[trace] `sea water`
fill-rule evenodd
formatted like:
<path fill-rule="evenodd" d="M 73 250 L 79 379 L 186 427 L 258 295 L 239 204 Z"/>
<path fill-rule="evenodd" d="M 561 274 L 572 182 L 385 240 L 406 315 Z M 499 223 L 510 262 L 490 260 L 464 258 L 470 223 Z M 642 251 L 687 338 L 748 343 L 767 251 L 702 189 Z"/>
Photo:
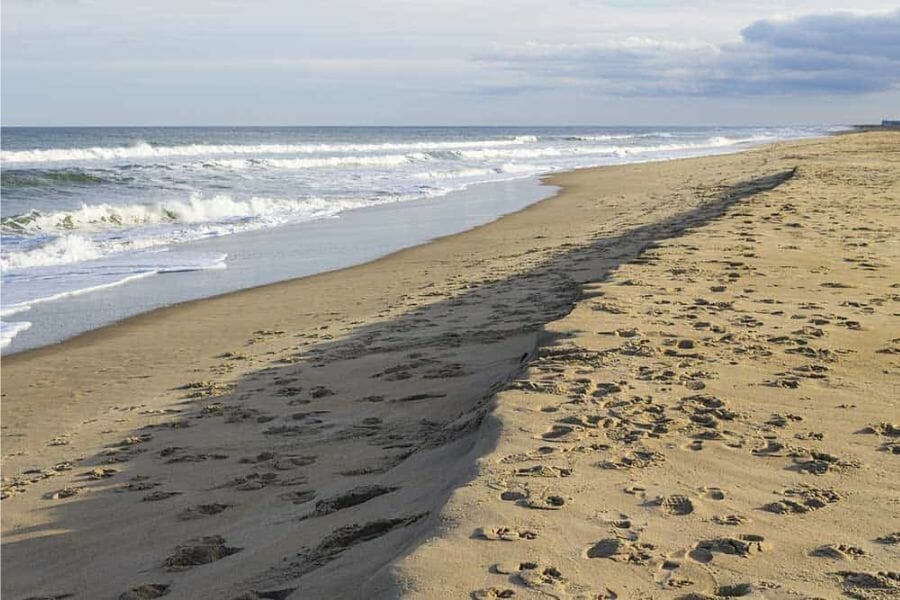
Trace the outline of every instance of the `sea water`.
<path fill-rule="evenodd" d="M 548 195 L 536 188 L 534 176 L 582 167 L 723 153 L 766 142 L 822 135 L 837 127 L 716 127 L 712 128 L 636 127 L 496 128 L 465 127 L 189 128 L 2 128 L 0 225 L 0 343 L 10 352 L 50 343 L 130 315 L 168 304 L 345 266 L 488 221 Z"/>

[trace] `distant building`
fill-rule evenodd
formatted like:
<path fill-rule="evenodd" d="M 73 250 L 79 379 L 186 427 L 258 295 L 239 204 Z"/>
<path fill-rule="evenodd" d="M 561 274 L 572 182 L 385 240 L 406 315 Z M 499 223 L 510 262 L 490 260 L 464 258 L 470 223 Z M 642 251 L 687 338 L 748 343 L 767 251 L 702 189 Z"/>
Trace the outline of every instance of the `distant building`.
<path fill-rule="evenodd" d="M 883 120 L 880 125 L 884 128 L 900 129 L 900 120 Z"/>

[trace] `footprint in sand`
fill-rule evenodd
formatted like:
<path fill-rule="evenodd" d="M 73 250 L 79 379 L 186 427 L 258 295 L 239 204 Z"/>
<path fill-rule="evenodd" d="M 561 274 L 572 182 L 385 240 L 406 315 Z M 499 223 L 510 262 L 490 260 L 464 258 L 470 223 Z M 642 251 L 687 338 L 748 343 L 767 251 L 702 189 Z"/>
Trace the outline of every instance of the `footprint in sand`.
<path fill-rule="evenodd" d="M 282 500 L 288 501 L 294 504 L 303 504 L 310 501 L 315 498 L 316 494 L 315 490 L 299 490 L 295 491 L 289 492 L 280 495 L 279 498 Z"/>
<path fill-rule="evenodd" d="M 661 453 L 649 450 L 633 450 L 626 453 L 617 458 L 600 462 L 597 466 L 604 469 L 639 469 L 646 468 L 661 463 L 665 461 L 665 456 Z"/>
<path fill-rule="evenodd" d="M 758 535 L 750 534 L 745 534 L 735 537 L 727 537 L 698 541 L 688 555 L 693 559 L 702 563 L 712 562 L 715 553 L 746 557 L 763 551 L 764 538 Z"/>
<path fill-rule="evenodd" d="M 527 497 L 527 493 L 523 491 L 517 490 L 506 490 L 500 494 L 500 500 L 506 501 L 517 502 Z"/>
<path fill-rule="evenodd" d="M 514 589 L 490 587 L 474 591 L 470 595 L 473 600 L 489 600 L 513 598 L 515 595 Z"/>
<path fill-rule="evenodd" d="M 168 594 L 171 586 L 167 584 L 152 583 L 139 585 L 131 588 L 127 591 L 118 596 L 118 600 L 150 600 L 164 596 Z"/>
<path fill-rule="evenodd" d="M 797 449 L 791 453 L 793 458 L 794 466 L 793 468 L 802 473 L 806 473 L 814 475 L 822 475 L 834 469 L 838 469 L 855 468 L 860 466 L 859 461 L 842 459 L 829 453 L 803 449 Z"/>
<path fill-rule="evenodd" d="M 146 495 L 142 498 L 142 501 L 149 502 L 165 500 L 181 494 L 181 492 L 173 491 L 158 491 L 150 494 Z"/>
<path fill-rule="evenodd" d="M 654 581 L 664 589 L 675 590 L 694 585 L 694 590 L 705 589 L 713 589 L 716 584 L 715 578 L 705 565 L 685 560 L 687 556 L 685 551 L 671 552 L 660 560 L 659 559 Z M 693 597 L 699 600 L 707 597 L 696 593 Z M 687 598 L 681 595 L 680 599 Z"/>
<path fill-rule="evenodd" d="M 162 484 L 157 482 L 147 481 L 147 477 L 138 476 L 133 478 L 133 481 L 116 489 L 117 492 L 125 492 L 144 491 L 152 489 Z"/>
<path fill-rule="evenodd" d="M 558 510 L 563 508 L 566 503 L 566 499 L 562 496 L 556 493 L 546 491 L 538 495 L 529 493 L 528 496 L 518 502 L 519 505 L 532 509 L 545 510 Z"/>
<path fill-rule="evenodd" d="M 900 532 L 893 532 L 879 537 L 874 540 L 880 544 L 891 545 L 895 545 L 900 544 Z"/>
<path fill-rule="evenodd" d="M 262 489 L 267 486 L 279 484 L 277 473 L 267 472 L 261 473 L 251 472 L 244 476 L 240 476 L 233 479 L 229 482 L 219 487 L 232 487 L 239 491 L 254 491 Z M 306 483 L 306 478 L 302 477 L 300 483 Z M 280 485 L 284 485 L 283 481 Z"/>
<path fill-rule="evenodd" d="M 538 460 L 546 456 L 554 453 L 557 449 L 550 446 L 542 446 L 533 451 L 525 453 L 520 453 L 508 455 L 499 460 L 500 463 L 505 464 L 523 462 L 533 460 Z"/>
<path fill-rule="evenodd" d="M 872 599 L 895 598 L 900 592 L 900 574 L 892 572 L 880 572 L 876 573 L 849 571 L 839 571 L 833 574 L 840 577 L 845 593 L 849 596 L 866 600 Z"/>
<path fill-rule="evenodd" d="M 753 586 L 749 583 L 739 583 L 735 584 L 730 584 L 719 586 L 715 589 L 715 593 L 716 597 L 722 597 L 726 598 L 731 597 L 742 597 L 750 595 L 753 591 Z"/>
<path fill-rule="evenodd" d="M 286 588 L 274 590 L 260 591 L 253 590 L 245 592 L 231 599 L 232 600 L 285 600 L 298 588 Z"/>
<path fill-rule="evenodd" d="M 412 516 L 389 519 L 381 519 L 361 524 L 355 523 L 338 528 L 327 535 L 314 547 L 308 548 L 297 554 L 296 558 L 278 569 L 277 577 L 282 580 L 295 579 L 322 567 L 341 556 L 345 551 L 358 545 L 381 537 L 398 528 L 410 526 L 425 517 L 429 513 L 420 513 Z"/>
<path fill-rule="evenodd" d="M 694 504 L 688 497 L 681 495 L 669 495 L 671 496 L 659 497 L 649 503 L 652 505 L 657 506 L 666 514 L 676 516 L 682 516 L 690 514 L 694 512 Z"/>
<path fill-rule="evenodd" d="M 388 487 L 377 485 L 365 485 L 358 486 L 346 492 L 327 499 L 317 501 L 313 511 L 300 519 L 319 517 L 362 504 L 376 498 L 396 491 L 399 487 Z M 302 492 L 305 493 L 311 493 L 313 497 L 316 492 Z"/>
<path fill-rule="evenodd" d="M 843 560 L 859 558 L 866 556 L 866 552 L 861 548 L 847 544 L 827 544 L 816 548 L 809 553 L 812 556 L 837 560 Z"/>
<path fill-rule="evenodd" d="M 178 515 L 179 520 L 190 520 L 202 518 L 219 514 L 232 506 L 231 504 L 209 503 L 211 504 L 202 504 L 187 508 Z"/>
<path fill-rule="evenodd" d="M 556 443 L 566 443 L 579 441 L 584 437 L 580 430 L 570 426 L 564 425 L 554 425 L 550 430 L 541 435 L 544 440 Z"/>
<path fill-rule="evenodd" d="M 176 547 L 176 552 L 165 559 L 164 564 L 169 571 L 181 571 L 220 560 L 241 551 L 241 548 L 227 546 L 225 541 L 221 536 L 213 535 L 191 540 L 187 543 Z"/>
<path fill-rule="evenodd" d="M 736 514 L 729 514 L 725 515 L 717 515 L 713 517 L 713 522 L 719 525 L 730 526 L 737 526 L 746 524 L 750 522 L 749 518 L 745 516 Z"/>
<path fill-rule="evenodd" d="M 566 589 L 566 580 L 558 569 L 553 566 L 542 565 L 538 563 L 529 561 L 516 564 L 495 564 L 491 570 L 497 574 L 512 575 L 515 582 L 527 588 L 556 597 Z"/>
<path fill-rule="evenodd" d="M 334 395 L 335 393 L 334 391 L 322 385 L 313 387 L 310 392 L 310 396 L 314 399 L 318 399 Z"/>
<path fill-rule="evenodd" d="M 645 564 L 654 557 L 651 551 L 655 550 L 655 545 L 627 540 L 617 537 L 603 539 L 589 547 L 585 552 L 585 557 L 591 559 L 605 559 L 632 564 Z"/>
<path fill-rule="evenodd" d="M 266 591 L 251 590 L 233 598 L 230 600 L 285 600 L 298 589 L 296 588 L 285 588 L 278 590 L 264 590 Z"/>
<path fill-rule="evenodd" d="M 716 487 L 704 487 L 699 489 L 704 495 L 707 499 L 718 501 L 724 500 L 726 496 L 725 492 L 721 489 Z"/>
<path fill-rule="evenodd" d="M 882 443 L 878 450 L 900 455 L 900 443 L 898 443 L 897 438 L 900 437 L 900 426 L 886 422 L 882 422 L 873 424 L 862 429 L 859 433 L 881 435 Z"/>
<path fill-rule="evenodd" d="M 551 510 L 560 510 L 566 503 L 566 499 L 557 493 L 545 489 L 543 492 L 539 493 L 534 492 L 527 489 L 510 489 L 505 491 L 500 494 L 500 499 L 504 501 L 514 502 L 521 506 L 534 509 Z"/>
<path fill-rule="evenodd" d="M 602 428 L 607 428 L 613 425 L 617 424 L 618 420 L 600 415 L 588 415 L 580 414 L 578 415 L 571 415 L 559 420 L 559 423 L 566 425 L 573 425 L 577 428 L 594 429 Z"/>
<path fill-rule="evenodd" d="M 118 469 L 110 468 L 105 468 L 97 467 L 88 472 L 83 474 L 88 478 L 95 480 L 100 480 L 110 478 L 116 475 Z"/>
<path fill-rule="evenodd" d="M 478 529 L 474 532 L 473 537 L 480 539 L 491 541 L 504 541 L 533 540 L 537 538 L 538 534 L 531 530 L 508 527 L 483 527 Z"/>
<path fill-rule="evenodd" d="M 82 493 L 86 489 L 85 486 L 73 486 L 69 487 L 65 487 L 55 492 L 48 493 L 45 498 L 54 500 L 70 498 Z"/>
<path fill-rule="evenodd" d="M 783 499 L 764 505 L 761 509 L 778 514 L 801 514 L 820 509 L 840 500 L 840 496 L 833 490 L 816 488 L 811 486 L 800 486 L 782 491 Z"/>
<path fill-rule="evenodd" d="M 572 473 L 572 469 L 564 467 L 559 467 L 543 465 L 536 465 L 529 467 L 517 468 L 514 474 L 517 476 L 532 477 L 541 477 L 556 478 L 569 477 Z"/>

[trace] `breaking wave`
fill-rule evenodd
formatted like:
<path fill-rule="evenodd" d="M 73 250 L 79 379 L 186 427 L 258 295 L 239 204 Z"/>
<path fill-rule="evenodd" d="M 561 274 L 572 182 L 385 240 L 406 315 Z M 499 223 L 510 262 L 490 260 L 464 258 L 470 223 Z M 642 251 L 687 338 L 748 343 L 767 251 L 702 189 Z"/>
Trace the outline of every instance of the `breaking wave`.
<path fill-rule="evenodd" d="M 150 204 L 114 205 L 110 204 L 82 205 L 79 210 L 44 213 L 37 211 L 2 219 L 3 234 L 24 235 L 26 240 L 48 238 L 39 245 L 20 249 L 7 243 L 0 255 L 0 268 L 4 271 L 54 265 L 72 264 L 93 260 L 114 254 L 159 247 L 291 223 L 331 217 L 355 208 L 404 201 L 412 198 L 393 194 L 384 194 L 368 199 L 332 199 L 314 198 L 295 200 L 254 197 L 243 201 L 225 194 L 209 197 L 196 196 L 186 201 L 174 201 Z M 431 190 L 430 195 L 440 194 L 443 190 Z"/>
<path fill-rule="evenodd" d="M 197 144 L 170 146 L 159 146 L 140 141 L 132 146 L 12 150 L 0 152 L 0 159 L 5 163 L 41 163 L 52 162 L 105 160 L 230 155 L 339 153 L 352 152 L 372 152 L 461 148 L 483 148 L 509 146 L 537 142 L 537 136 L 523 135 L 506 139 L 445 141 L 396 143 L 336 144 L 254 144 L 250 145 L 234 144 L 217 145 L 211 144 Z"/>

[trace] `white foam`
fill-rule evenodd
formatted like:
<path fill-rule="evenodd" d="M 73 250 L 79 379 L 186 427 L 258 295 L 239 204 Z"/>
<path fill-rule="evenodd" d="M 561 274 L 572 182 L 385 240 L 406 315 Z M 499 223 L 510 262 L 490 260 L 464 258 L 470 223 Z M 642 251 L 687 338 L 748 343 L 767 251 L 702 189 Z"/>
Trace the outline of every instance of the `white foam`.
<path fill-rule="evenodd" d="M 3 273 L 3 306 L 0 316 L 7 316 L 28 310 L 35 304 L 56 300 L 120 285 L 127 282 L 157 274 L 225 268 L 226 255 L 218 252 L 176 252 L 164 248 L 120 255 L 82 262 L 77 269 L 58 266 L 43 266 L 21 271 Z"/>
<path fill-rule="evenodd" d="M 195 196 L 184 202 L 175 201 L 152 204 L 112 205 L 108 204 L 86 205 L 75 211 L 41 214 L 34 211 L 15 228 L 10 227 L 7 220 L 6 231 L 35 235 L 56 235 L 40 246 L 21 250 L 11 248 L 6 244 L 0 257 L 0 269 L 4 272 L 48 266 L 72 265 L 120 253 L 153 248 L 292 223 L 332 217 L 345 211 L 366 206 L 405 201 L 419 197 L 440 195 L 449 192 L 449 189 L 421 190 L 415 195 L 384 195 L 372 198 L 356 198 L 338 199 L 310 198 L 297 200 L 254 197 L 246 200 L 237 200 L 226 194 L 207 197 Z"/>
<path fill-rule="evenodd" d="M 604 141 L 625 140 L 647 138 L 670 138 L 674 135 L 669 132 L 657 131 L 659 132 L 632 133 L 622 134 L 605 134 L 583 135 L 575 135 L 567 137 L 566 140 L 581 141 Z"/>
<path fill-rule="evenodd" d="M 103 255 L 102 249 L 94 242 L 82 236 L 76 235 L 64 235 L 36 248 L 20 252 L 12 251 L 0 256 L 0 269 L 6 270 L 53 264 L 69 264 L 96 259 Z"/>
<path fill-rule="evenodd" d="M 80 262 L 76 268 L 65 266 L 43 266 L 21 271 L 6 272 L 2 275 L 3 295 L 3 305 L 0 316 L 4 317 L 30 310 L 34 305 L 89 293 L 121 285 L 136 280 L 164 273 L 218 269 L 226 268 L 226 254 L 215 252 L 173 252 L 166 248 L 149 251 L 144 251 Z M 31 322 L 0 322 L 4 346 L 10 344 L 15 335 L 31 327 Z"/>
<path fill-rule="evenodd" d="M 0 321 L 0 348 L 8 346 L 17 334 L 30 328 L 32 324 L 29 322 L 6 322 Z"/>
<path fill-rule="evenodd" d="M 415 179 L 434 180 L 459 179 L 465 178 L 489 176 L 498 172 L 498 168 L 461 168 L 463 169 L 440 170 L 420 172 L 412 175 Z"/>
<path fill-rule="evenodd" d="M 413 142 L 398 143 L 338 144 L 255 144 L 251 145 L 231 144 L 220 145 L 200 144 L 169 146 L 153 146 L 143 141 L 131 146 L 45 149 L 25 150 L 5 150 L 0 153 L 0 160 L 5 163 L 36 163 L 133 159 L 227 155 L 296 154 L 402 151 L 498 147 L 534 143 L 539 139 L 530 134 L 507 139 Z"/>
<path fill-rule="evenodd" d="M 695 142 L 629 146 L 621 145 L 557 146 L 547 146 L 535 148 L 508 148 L 465 150 L 454 151 L 460 158 L 472 160 L 552 158 L 595 155 L 618 156 L 638 155 L 724 147 L 774 139 L 766 136 L 755 136 L 743 138 L 730 138 L 722 136 L 718 136 Z"/>
<path fill-rule="evenodd" d="M 62 233 L 70 231 L 89 232 L 164 224 L 188 224 L 223 221 L 245 218 L 277 218 L 286 214 L 303 213 L 312 215 L 338 208 L 338 204 L 330 204 L 322 199 L 314 198 L 297 200 L 254 197 L 247 199 L 235 199 L 225 193 L 207 197 L 195 195 L 184 201 L 170 201 L 147 204 L 131 204 L 119 205 L 104 203 L 92 205 L 84 204 L 77 210 L 42 213 L 35 210 L 21 218 L 4 220 L 4 229 L 11 233 Z M 83 239 L 76 236 L 66 236 L 61 245 L 82 261 L 97 257 L 90 255 L 91 250 L 81 246 Z"/>
<path fill-rule="evenodd" d="M 289 158 L 280 159 L 276 158 L 258 159 L 227 159 L 203 163 L 207 165 L 218 166 L 233 169 L 264 168 L 285 169 L 306 169 L 355 166 L 360 167 L 395 167 L 433 159 L 428 153 L 409 153 L 407 154 L 396 154 L 361 156 L 342 156 L 319 158 Z"/>
<path fill-rule="evenodd" d="M 498 175 L 507 174 L 536 174 L 546 170 L 547 165 L 508 162 L 495 167 L 483 168 L 466 168 L 426 171 L 412 174 L 413 178 L 425 180 L 435 180 L 476 179 L 488 181 L 495 181 L 504 179 Z"/>

